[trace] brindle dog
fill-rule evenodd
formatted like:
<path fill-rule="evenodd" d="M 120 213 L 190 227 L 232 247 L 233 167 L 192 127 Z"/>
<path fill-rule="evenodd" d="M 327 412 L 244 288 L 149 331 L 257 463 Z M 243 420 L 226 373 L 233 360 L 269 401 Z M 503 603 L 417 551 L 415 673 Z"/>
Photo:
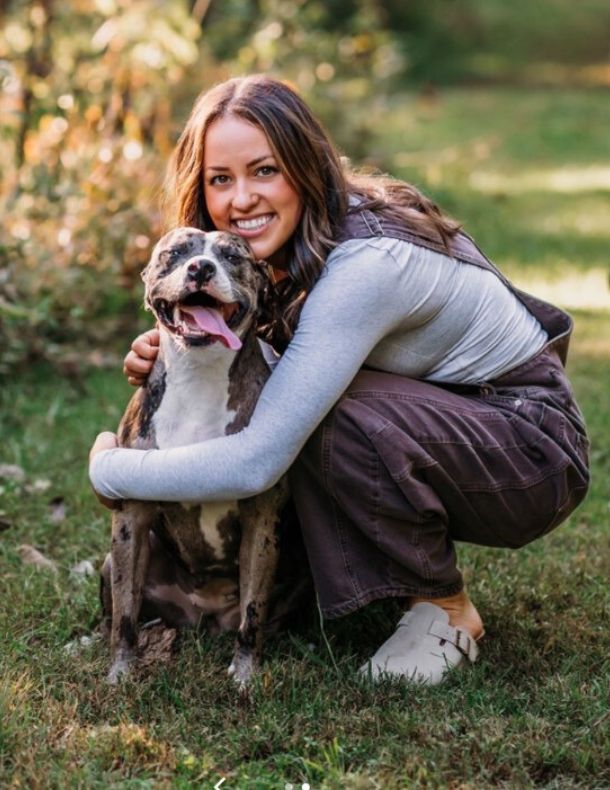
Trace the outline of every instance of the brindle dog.
<path fill-rule="evenodd" d="M 140 449 L 177 447 L 236 432 L 247 425 L 269 370 L 254 332 L 265 276 L 246 242 L 232 234 L 179 227 L 158 241 L 144 274 L 146 306 L 155 313 L 161 333 L 160 352 L 147 382 L 132 397 L 119 428 L 119 445 Z M 259 496 L 245 500 L 194 505 L 124 501 L 113 514 L 111 551 L 102 576 L 112 583 L 103 585 L 102 599 L 107 616 L 111 616 L 111 668 L 107 679 L 112 683 L 130 672 L 136 660 L 138 618 L 142 609 L 150 616 L 160 615 L 170 625 L 196 625 L 202 621 L 213 630 L 238 630 L 233 659 L 228 672 L 243 687 L 260 661 L 263 631 L 278 558 L 278 515 L 287 495 L 284 481 Z"/>

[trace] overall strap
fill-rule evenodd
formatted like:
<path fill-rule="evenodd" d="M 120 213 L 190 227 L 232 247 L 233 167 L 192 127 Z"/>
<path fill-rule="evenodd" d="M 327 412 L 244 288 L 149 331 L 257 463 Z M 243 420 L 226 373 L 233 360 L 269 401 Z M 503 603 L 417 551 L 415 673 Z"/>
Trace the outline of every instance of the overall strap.
<path fill-rule="evenodd" d="M 551 347 L 556 350 L 563 364 L 565 365 L 573 321 L 569 315 L 555 306 L 516 288 L 487 257 L 468 234 L 460 230 L 449 242 L 449 251 L 440 238 L 424 232 L 406 219 L 400 222 L 381 217 L 369 210 L 355 208 L 347 214 L 340 232 L 337 237 L 337 242 L 341 243 L 353 239 L 378 238 L 383 237 L 396 239 L 408 242 L 454 258 L 459 261 L 493 272 L 525 306 L 532 315 L 538 320 L 549 336 L 547 348 Z"/>

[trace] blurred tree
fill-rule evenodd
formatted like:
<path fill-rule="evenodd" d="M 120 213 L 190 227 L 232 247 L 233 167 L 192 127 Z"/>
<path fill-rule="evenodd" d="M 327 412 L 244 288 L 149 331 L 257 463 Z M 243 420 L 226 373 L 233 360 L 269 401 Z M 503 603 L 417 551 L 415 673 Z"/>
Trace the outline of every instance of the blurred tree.
<path fill-rule="evenodd" d="M 55 342 L 79 335 L 90 336 L 98 327 L 93 319 L 109 307 L 130 297 L 116 288 L 116 282 L 132 286 L 159 231 L 155 200 L 173 138 L 171 126 L 171 90 L 198 56 L 199 25 L 189 15 L 186 6 L 146 0 L 45 0 L 16 2 L 4 4 L 0 48 L 0 142 L 2 146 L 0 204 L 6 218 L 0 235 L 0 335 L 4 368 L 27 354 L 47 354 Z M 109 271 L 105 289 L 99 288 L 99 270 Z"/>
<path fill-rule="evenodd" d="M 416 82 L 434 82 L 445 84 L 470 80 L 546 82 L 555 80 L 570 81 L 569 67 L 608 62 L 610 34 L 610 4 L 605 0 L 539 0 L 511 0 L 428 0 L 424 3 L 413 0 L 384 0 L 382 14 L 383 24 L 394 33 L 404 61 L 409 79 Z"/>
<path fill-rule="evenodd" d="M 303 92 L 324 120 L 343 149 L 359 160 L 366 158 L 375 119 L 383 108 L 383 96 L 391 78 L 404 71 L 404 62 L 393 34 L 384 23 L 383 4 L 375 0 L 227 0 L 223 3 L 212 2 L 204 24 L 203 49 L 212 60 L 223 60 L 231 73 L 269 72 L 290 80 Z"/>

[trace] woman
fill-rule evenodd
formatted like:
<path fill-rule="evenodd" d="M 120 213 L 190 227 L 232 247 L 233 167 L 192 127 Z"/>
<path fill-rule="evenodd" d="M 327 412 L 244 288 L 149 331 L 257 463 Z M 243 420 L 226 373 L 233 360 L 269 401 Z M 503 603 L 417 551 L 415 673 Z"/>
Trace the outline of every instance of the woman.
<path fill-rule="evenodd" d="M 171 163 L 167 194 L 174 207 L 174 224 L 231 231 L 248 240 L 258 258 L 266 260 L 276 289 L 274 310 L 266 326 L 267 337 L 283 354 L 262 394 L 249 426 L 238 434 L 187 447 L 147 451 L 117 449 L 114 434 L 101 433 L 92 451 L 91 480 L 102 497 L 186 502 L 247 497 L 266 489 L 290 468 L 291 486 L 322 611 L 326 617 L 342 616 L 380 597 L 408 597 L 411 609 L 363 669 L 374 677 L 385 673 L 433 684 L 441 681 L 447 669 L 475 659 L 484 624 L 465 591 L 456 562 L 454 540 L 517 548 L 556 527 L 584 497 L 588 485 L 587 442 L 584 426 L 563 369 L 572 324 L 567 314 L 514 290 L 457 225 L 412 186 L 386 177 L 346 173 L 326 134 L 299 96 L 288 85 L 261 75 L 225 82 L 198 98 Z M 158 340 L 153 331 L 136 340 L 125 364 L 130 383 L 141 383 L 152 365 Z"/>

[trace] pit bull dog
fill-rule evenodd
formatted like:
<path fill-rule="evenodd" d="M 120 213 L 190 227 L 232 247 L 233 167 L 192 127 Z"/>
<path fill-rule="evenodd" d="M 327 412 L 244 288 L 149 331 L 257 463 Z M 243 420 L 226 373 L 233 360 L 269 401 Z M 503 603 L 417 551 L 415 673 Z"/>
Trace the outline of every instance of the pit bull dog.
<path fill-rule="evenodd" d="M 157 319 L 161 335 L 159 356 L 147 381 L 132 397 L 119 427 L 119 446 L 143 449 L 176 447 L 234 433 L 247 425 L 269 370 L 254 330 L 266 277 L 244 239 L 224 232 L 204 232 L 194 228 L 177 228 L 160 239 L 142 276 L 145 284 L 145 303 Z M 126 501 L 113 514 L 111 551 L 106 563 L 106 591 L 102 590 L 102 600 L 107 616 L 111 615 L 110 635 L 112 663 L 108 677 L 111 683 L 128 674 L 136 661 L 137 627 L 142 603 L 164 614 L 161 583 L 150 580 L 159 547 L 176 561 L 172 573 L 188 577 L 180 605 L 164 603 L 181 613 L 177 623 L 195 625 L 201 618 L 213 630 L 237 630 L 237 639 L 229 673 L 244 688 L 260 660 L 263 631 L 278 558 L 278 514 L 288 495 L 284 481 L 252 499 L 196 505 Z"/>

